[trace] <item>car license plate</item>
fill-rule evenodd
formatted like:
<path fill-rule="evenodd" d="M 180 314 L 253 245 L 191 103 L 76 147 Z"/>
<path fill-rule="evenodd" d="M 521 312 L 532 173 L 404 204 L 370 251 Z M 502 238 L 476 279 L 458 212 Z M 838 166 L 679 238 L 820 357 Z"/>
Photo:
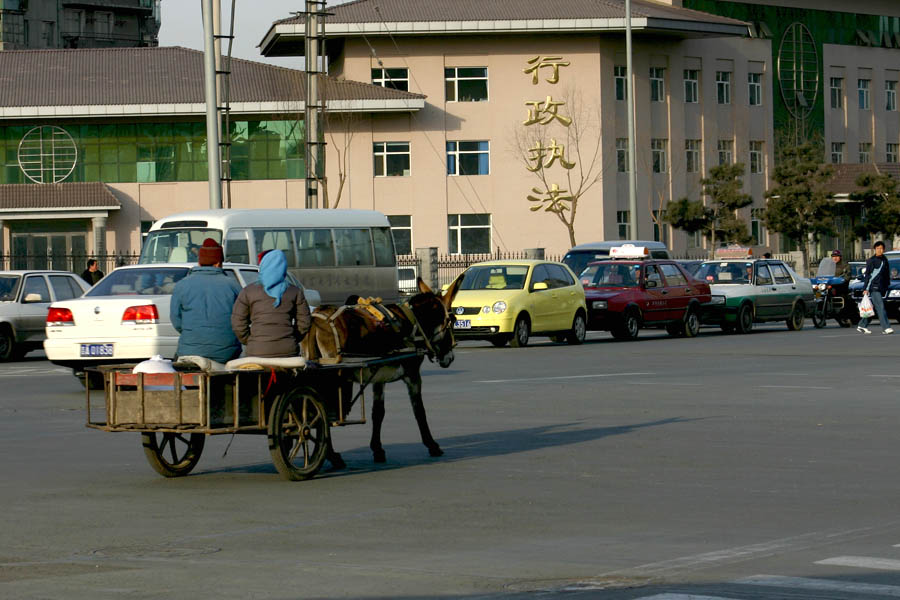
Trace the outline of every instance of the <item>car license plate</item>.
<path fill-rule="evenodd" d="M 113 346 L 112 342 L 107 344 L 80 344 L 80 357 L 113 357 Z"/>
<path fill-rule="evenodd" d="M 454 329 L 471 329 L 471 320 L 456 320 L 454 324 Z"/>

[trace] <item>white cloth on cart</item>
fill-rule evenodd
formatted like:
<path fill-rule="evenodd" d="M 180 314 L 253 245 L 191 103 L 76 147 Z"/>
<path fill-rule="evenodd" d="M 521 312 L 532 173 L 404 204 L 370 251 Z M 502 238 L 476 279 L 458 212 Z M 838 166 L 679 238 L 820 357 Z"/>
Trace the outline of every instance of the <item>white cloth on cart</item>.
<path fill-rule="evenodd" d="M 303 356 L 290 357 L 254 357 L 243 357 L 229 361 L 225 366 L 227 370 L 234 370 L 251 368 L 251 366 L 259 366 L 263 368 L 281 368 L 286 369 L 295 368 L 303 368 L 307 365 Z"/>
<path fill-rule="evenodd" d="M 197 355 L 187 355 L 178 357 L 177 365 L 192 365 L 207 373 L 214 372 L 222 372 L 228 370 L 225 364 Z"/>

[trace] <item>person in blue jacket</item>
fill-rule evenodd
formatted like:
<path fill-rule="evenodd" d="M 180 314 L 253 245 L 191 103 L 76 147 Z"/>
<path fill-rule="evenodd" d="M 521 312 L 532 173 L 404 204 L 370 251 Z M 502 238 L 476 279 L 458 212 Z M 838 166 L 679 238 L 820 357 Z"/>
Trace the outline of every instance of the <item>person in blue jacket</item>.
<path fill-rule="evenodd" d="M 223 363 L 238 357 L 243 348 L 232 330 L 230 321 L 234 303 L 241 289 L 238 283 L 223 272 L 222 265 L 224 258 L 222 247 L 211 238 L 207 238 L 198 251 L 198 267 L 194 267 L 187 276 L 176 284 L 171 300 L 170 309 L 171 322 L 180 335 L 176 356 L 197 355 Z"/>

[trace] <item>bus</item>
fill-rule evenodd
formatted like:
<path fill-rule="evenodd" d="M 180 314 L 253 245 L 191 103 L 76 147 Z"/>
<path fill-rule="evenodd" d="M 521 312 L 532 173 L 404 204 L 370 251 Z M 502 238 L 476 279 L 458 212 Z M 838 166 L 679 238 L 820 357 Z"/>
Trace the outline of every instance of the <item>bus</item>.
<path fill-rule="evenodd" d="M 325 209 L 290 210 L 238 209 L 220 209 L 179 213 L 158 220 L 151 227 L 143 244 L 139 263 L 146 264 L 197 261 L 197 250 L 206 238 L 212 238 L 223 246 L 226 262 L 257 264 L 257 254 L 270 249 L 282 250 L 287 258 L 289 271 L 306 287 L 317 290 L 324 304 L 343 304 L 350 296 L 379 297 L 386 302 L 397 302 L 400 298 L 398 274 L 393 240 L 387 216 L 376 211 Z"/>

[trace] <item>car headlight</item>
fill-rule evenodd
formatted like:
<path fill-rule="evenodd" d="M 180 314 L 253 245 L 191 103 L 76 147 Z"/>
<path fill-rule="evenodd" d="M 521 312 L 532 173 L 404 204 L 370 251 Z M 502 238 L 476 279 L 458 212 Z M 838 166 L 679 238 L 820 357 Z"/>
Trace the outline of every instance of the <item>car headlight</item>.
<path fill-rule="evenodd" d="M 492 309 L 495 313 L 500 313 L 504 312 L 507 308 L 507 303 L 503 301 L 498 301 L 493 304 Z"/>
<path fill-rule="evenodd" d="M 725 296 L 717 295 L 712 295 L 711 298 L 710 304 L 718 305 L 723 304 L 725 304 L 725 300 L 726 300 Z"/>
<path fill-rule="evenodd" d="M 888 297 L 893 298 L 900 297 L 900 289 L 895 289 L 897 290 L 890 290 L 888 296 Z"/>
<path fill-rule="evenodd" d="M 608 303 L 606 300 L 598 300 L 592 302 L 592 308 L 595 309 L 607 309 Z"/>

